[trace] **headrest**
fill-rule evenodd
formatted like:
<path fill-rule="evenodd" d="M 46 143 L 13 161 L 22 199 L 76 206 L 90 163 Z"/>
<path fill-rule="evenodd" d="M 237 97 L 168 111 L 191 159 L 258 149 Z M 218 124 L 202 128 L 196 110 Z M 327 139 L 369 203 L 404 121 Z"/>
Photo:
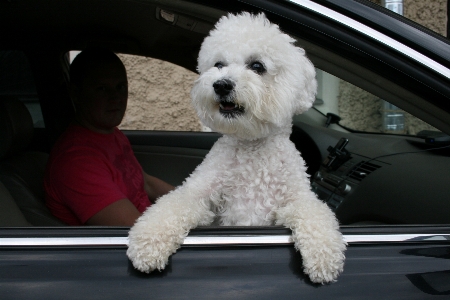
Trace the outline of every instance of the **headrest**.
<path fill-rule="evenodd" d="M 0 159 L 8 155 L 25 149 L 31 141 L 34 128 L 32 118 L 27 108 L 21 101 L 14 97 L 8 96 L 0 96 Z"/>

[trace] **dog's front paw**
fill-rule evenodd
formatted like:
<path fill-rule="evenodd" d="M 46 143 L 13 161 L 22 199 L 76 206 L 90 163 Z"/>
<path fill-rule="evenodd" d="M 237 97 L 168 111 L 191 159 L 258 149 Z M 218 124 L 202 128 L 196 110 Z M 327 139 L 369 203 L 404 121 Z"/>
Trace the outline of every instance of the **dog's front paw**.
<path fill-rule="evenodd" d="M 176 251 L 176 249 L 170 249 L 164 245 L 159 244 L 154 242 L 149 242 L 143 239 L 129 239 L 129 244 L 127 252 L 127 255 L 132 262 L 134 267 L 138 270 L 142 272 L 149 273 L 156 269 L 163 270 L 167 264 L 170 255 Z"/>
<path fill-rule="evenodd" d="M 303 263 L 304 271 L 309 277 L 312 282 L 324 284 L 336 281 L 337 278 L 343 270 L 345 257 L 344 252 L 346 245 L 344 241 L 343 241 L 331 247 L 323 246 L 323 247 L 308 249 L 302 249 L 301 251 L 303 259 Z"/>
<path fill-rule="evenodd" d="M 149 273 L 157 268 L 160 271 L 164 269 L 168 262 L 170 255 L 176 252 L 183 240 L 184 236 L 176 235 L 165 232 L 155 232 L 149 231 L 145 228 L 142 228 L 141 224 L 137 224 L 129 231 L 127 255 L 132 262 L 134 267 L 141 272 Z"/>

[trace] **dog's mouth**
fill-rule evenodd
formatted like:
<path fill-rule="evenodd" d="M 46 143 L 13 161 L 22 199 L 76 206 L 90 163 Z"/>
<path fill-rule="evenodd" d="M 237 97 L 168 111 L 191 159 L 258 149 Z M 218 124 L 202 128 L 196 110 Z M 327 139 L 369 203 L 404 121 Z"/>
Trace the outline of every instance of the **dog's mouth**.
<path fill-rule="evenodd" d="M 219 104 L 219 111 L 222 115 L 226 117 L 233 118 L 243 113 L 244 113 L 245 110 L 243 106 L 238 104 L 234 102 L 226 101 L 220 101 Z"/>

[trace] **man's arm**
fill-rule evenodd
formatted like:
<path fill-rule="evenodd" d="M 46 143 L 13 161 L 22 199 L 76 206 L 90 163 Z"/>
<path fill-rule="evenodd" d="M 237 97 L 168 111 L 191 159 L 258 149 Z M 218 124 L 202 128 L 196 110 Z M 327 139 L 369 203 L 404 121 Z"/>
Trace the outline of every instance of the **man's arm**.
<path fill-rule="evenodd" d="M 174 189 L 175 187 L 169 184 L 162 180 L 143 172 L 144 177 L 145 189 L 146 192 L 149 198 L 152 203 L 155 203 L 158 198 L 166 194 Z"/>
<path fill-rule="evenodd" d="M 113 226 L 133 226 L 137 218 L 142 215 L 129 199 L 121 199 L 107 206 L 86 221 L 86 225 Z M 145 188 L 145 190 L 151 202 L 154 203 L 156 199 L 174 189 L 173 186 L 153 176 L 151 176 L 143 172 Z"/>
<path fill-rule="evenodd" d="M 86 225 L 113 226 L 133 226 L 136 220 L 141 214 L 133 204 L 127 199 L 121 199 L 107 206 L 86 221 Z"/>

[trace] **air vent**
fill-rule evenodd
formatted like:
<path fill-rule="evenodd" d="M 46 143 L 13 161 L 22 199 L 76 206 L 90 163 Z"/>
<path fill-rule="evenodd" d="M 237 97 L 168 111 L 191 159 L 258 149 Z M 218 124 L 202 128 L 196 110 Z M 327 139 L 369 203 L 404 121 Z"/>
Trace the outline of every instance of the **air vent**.
<path fill-rule="evenodd" d="M 369 174 L 381 167 L 381 166 L 368 162 L 363 161 L 359 163 L 349 172 L 348 177 L 355 180 L 360 181 L 367 177 Z"/>

